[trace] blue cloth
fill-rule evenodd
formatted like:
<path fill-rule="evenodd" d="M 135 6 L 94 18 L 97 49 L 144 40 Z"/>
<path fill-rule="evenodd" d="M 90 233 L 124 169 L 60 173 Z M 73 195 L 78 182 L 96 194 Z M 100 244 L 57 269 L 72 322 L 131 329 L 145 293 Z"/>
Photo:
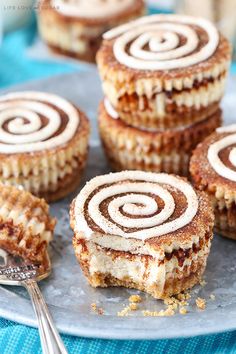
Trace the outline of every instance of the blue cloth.
<path fill-rule="evenodd" d="M 67 347 L 70 354 L 101 353 L 124 353 L 128 354 L 173 353 L 189 354 L 198 353 L 236 353 L 236 332 L 227 332 L 227 333 L 183 339 L 151 341 L 119 341 L 79 338 L 63 335 L 63 339 Z M 69 64 L 64 64 L 43 62 L 29 59 L 25 54 L 25 48 L 31 44 L 35 38 L 36 32 L 35 23 L 25 28 L 17 31 L 6 36 L 0 49 L 0 87 L 5 87 L 14 84 L 29 80 L 46 77 L 57 74 L 73 72 L 79 67 Z M 2 319 L 0 319 L 0 354 L 31 354 L 41 353 L 40 342 L 38 331 L 35 329 Z M 236 63 L 232 68 L 232 72 L 236 73 Z"/>
<path fill-rule="evenodd" d="M 24 50 L 34 42 L 37 32 L 35 22 L 32 23 L 32 24 L 22 29 L 6 35 L 3 40 L 2 46 L 0 46 L 0 88 L 19 83 L 30 80 L 43 78 L 58 74 L 74 72 L 79 69 L 77 65 L 69 64 L 64 64 L 45 61 L 40 61 L 29 59 Z"/>
<path fill-rule="evenodd" d="M 230 333 L 218 334 L 207 336 L 195 337 L 187 339 L 164 340 L 154 341 L 123 341 L 92 339 L 79 338 L 63 335 L 62 338 L 70 354 L 95 354 L 99 353 L 106 354 L 168 354 L 176 353 L 181 354 L 197 354 L 204 353 L 230 354 L 236 353 L 236 332 L 228 332 Z M 40 340 L 36 329 L 31 328 L 1 319 L 0 320 L 0 354 L 37 354 L 42 353 L 40 346 Z"/>

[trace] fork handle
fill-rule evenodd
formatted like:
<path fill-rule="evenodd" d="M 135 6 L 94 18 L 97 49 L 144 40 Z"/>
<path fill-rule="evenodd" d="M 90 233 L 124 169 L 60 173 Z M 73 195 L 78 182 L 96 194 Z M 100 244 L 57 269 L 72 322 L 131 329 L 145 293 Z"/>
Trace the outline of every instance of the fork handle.
<path fill-rule="evenodd" d="M 66 354 L 68 353 L 56 328 L 42 294 L 40 290 L 36 281 L 32 279 L 24 280 L 23 283 L 29 294 L 32 301 L 35 312 L 38 320 L 39 332 L 41 341 L 42 349 L 43 354 Z"/>

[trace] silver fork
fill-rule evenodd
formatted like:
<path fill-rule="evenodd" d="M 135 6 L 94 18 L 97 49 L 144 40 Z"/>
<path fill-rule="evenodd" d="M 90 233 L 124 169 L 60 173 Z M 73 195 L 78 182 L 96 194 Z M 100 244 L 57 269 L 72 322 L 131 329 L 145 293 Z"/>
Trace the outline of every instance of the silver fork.
<path fill-rule="evenodd" d="M 38 324 L 43 354 L 67 354 L 67 351 L 56 328 L 42 294 L 38 286 L 37 282 L 48 277 L 51 271 L 51 264 L 48 256 L 48 269 L 43 272 L 40 269 L 37 264 L 30 264 L 26 262 L 20 257 L 12 255 L 0 248 L 0 284 L 5 285 L 14 285 L 23 286 L 27 289 L 33 304 L 34 309 L 38 320 Z"/>

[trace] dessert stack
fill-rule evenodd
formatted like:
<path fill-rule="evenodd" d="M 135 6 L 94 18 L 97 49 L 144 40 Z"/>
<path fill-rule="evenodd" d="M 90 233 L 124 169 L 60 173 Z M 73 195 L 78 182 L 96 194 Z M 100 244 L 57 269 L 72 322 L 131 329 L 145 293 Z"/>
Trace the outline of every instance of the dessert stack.
<path fill-rule="evenodd" d="M 173 173 L 184 175 L 188 174 L 190 155 L 197 144 L 221 125 L 221 112 L 219 105 L 224 92 L 226 78 L 230 61 L 231 52 L 229 43 L 208 20 L 188 16 L 172 15 L 154 15 L 141 18 L 116 28 L 104 34 L 102 45 L 97 55 L 97 61 L 105 97 L 99 108 L 99 129 L 105 152 L 114 170 L 122 170 L 126 169 Z"/>

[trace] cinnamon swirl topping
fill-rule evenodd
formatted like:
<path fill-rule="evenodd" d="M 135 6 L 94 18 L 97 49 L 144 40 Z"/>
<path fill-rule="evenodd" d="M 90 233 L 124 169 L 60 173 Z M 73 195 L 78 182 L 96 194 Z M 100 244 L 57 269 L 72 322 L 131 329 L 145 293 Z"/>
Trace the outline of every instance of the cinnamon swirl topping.
<path fill-rule="evenodd" d="M 104 40 L 110 40 L 114 39 L 113 52 L 117 61 L 126 66 L 134 69 L 145 70 L 166 70 L 187 67 L 203 62 L 214 54 L 219 42 L 219 35 L 217 29 L 208 20 L 188 16 L 172 15 L 152 15 L 134 21 L 111 30 L 104 34 Z"/>
<path fill-rule="evenodd" d="M 110 173 L 112 174 L 97 177 L 88 182 L 76 199 L 74 211 L 78 230 L 83 230 L 88 239 L 93 233 L 95 228 L 90 224 L 97 225 L 102 232 L 128 238 L 134 238 L 143 240 L 173 232 L 189 224 L 196 215 L 198 208 L 198 198 L 194 190 L 190 184 L 182 179 L 171 175 L 137 171 L 126 171 L 118 173 Z M 173 218 L 174 213 L 177 206 L 173 195 L 174 191 L 184 196 L 186 203 L 186 208 L 175 218 Z M 106 204 L 105 210 L 101 207 Z"/>
<path fill-rule="evenodd" d="M 223 133 L 227 133 L 229 134 L 218 140 L 209 147 L 208 152 L 208 159 L 211 166 L 217 173 L 219 175 L 223 177 L 232 181 L 236 182 L 236 170 L 234 170 L 230 167 L 226 166 L 224 162 L 220 157 L 220 153 L 227 149 L 229 150 L 228 158 L 233 167 L 236 169 L 236 124 L 234 124 L 226 127 L 222 127 L 217 129 L 217 133 L 221 134 Z"/>
<path fill-rule="evenodd" d="M 73 138 L 78 128 L 80 120 L 79 114 L 77 110 L 71 103 L 64 99 L 53 94 L 29 91 L 28 92 L 10 93 L 0 97 L 0 153 L 4 154 L 13 153 L 18 153 L 31 152 L 54 148 L 64 144 Z"/>
<path fill-rule="evenodd" d="M 51 3 L 57 10 L 59 12 L 66 16 L 80 17 L 91 18 L 103 18 L 107 16 L 111 16 L 116 14 L 124 10 L 130 6 L 130 5 L 134 4 L 135 0 L 77 0 L 52 0 Z"/>

